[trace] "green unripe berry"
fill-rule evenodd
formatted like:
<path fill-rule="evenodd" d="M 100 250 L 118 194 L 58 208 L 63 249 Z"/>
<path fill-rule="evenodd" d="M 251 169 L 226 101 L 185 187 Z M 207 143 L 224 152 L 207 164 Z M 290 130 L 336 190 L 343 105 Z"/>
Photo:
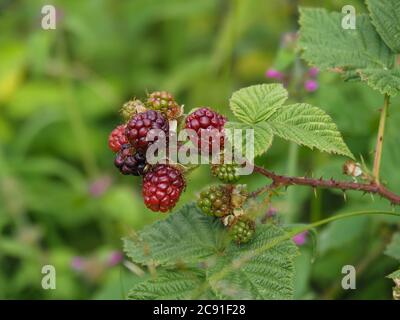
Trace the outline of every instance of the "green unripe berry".
<path fill-rule="evenodd" d="M 218 185 L 214 186 L 211 186 L 205 190 L 201 192 L 197 204 L 204 214 L 218 217 L 223 217 L 232 213 L 231 200 L 231 190 L 227 187 L 223 185 Z"/>
<path fill-rule="evenodd" d="M 255 222 L 247 218 L 243 218 L 238 218 L 238 220 L 233 223 L 230 228 L 230 233 L 233 239 L 237 244 L 246 243 L 250 241 L 253 236 L 255 232 Z"/>
<path fill-rule="evenodd" d="M 220 180 L 225 183 L 234 183 L 238 181 L 240 177 L 238 174 L 238 170 L 239 166 L 238 165 L 233 163 L 234 164 L 228 164 L 212 165 L 211 170 L 212 174 Z"/>

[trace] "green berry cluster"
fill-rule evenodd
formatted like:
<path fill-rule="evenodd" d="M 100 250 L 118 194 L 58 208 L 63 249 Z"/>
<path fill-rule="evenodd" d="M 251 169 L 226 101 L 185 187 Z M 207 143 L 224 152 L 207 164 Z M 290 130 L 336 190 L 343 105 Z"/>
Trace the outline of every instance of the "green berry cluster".
<path fill-rule="evenodd" d="M 214 185 L 207 188 L 201 192 L 197 204 L 204 214 L 219 218 L 225 227 L 229 228 L 229 233 L 234 241 L 238 244 L 247 243 L 252 237 L 255 231 L 255 222 L 250 217 L 246 216 L 245 204 L 248 197 L 247 189 L 245 185 Z"/>
<path fill-rule="evenodd" d="M 253 236 L 255 232 L 255 224 L 252 220 L 244 218 L 238 218 L 231 226 L 229 231 L 232 236 L 233 240 L 238 244 L 245 243 L 249 242 Z"/>
<path fill-rule="evenodd" d="M 147 99 L 146 106 L 150 109 L 159 111 L 169 119 L 174 119 L 178 118 L 181 114 L 181 108 L 179 104 L 175 100 L 172 94 L 166 91 L 156 91 L 150 94 L 149 94 Z"/>
<path fill-rule="evenodd" d="M 122 117 L 125 121 L 129 121 L 132 117 L 139 113 L 146 111 L 146 109 L 144 105 L 140 100 L 136 99 L 133 99 L 123 104 L 122 108 L 120 109 L 120 113 Z"/>
<path fill-rule="evenodd" d="M 232 164 L 228 164 L 212 165 L 211 170 L 212 174 L 220 180 L 225 183 L 234 183 L 238 181 L 240 177 L 238 174 L 238 170 L 239 166 L 237 164 L 233 163 Z"/>
<path fill-rule="evenodd" d="M 201 192 L 197 203 L 200 209 L 207 215 L 218 217 L 223 217 L 230 214 L 232 212 L 231 205 L 231 195 L 230 197 L 231 192 L 228 186 L 221 185 L 214 185 L 216 186 L 211 186 Z"/>

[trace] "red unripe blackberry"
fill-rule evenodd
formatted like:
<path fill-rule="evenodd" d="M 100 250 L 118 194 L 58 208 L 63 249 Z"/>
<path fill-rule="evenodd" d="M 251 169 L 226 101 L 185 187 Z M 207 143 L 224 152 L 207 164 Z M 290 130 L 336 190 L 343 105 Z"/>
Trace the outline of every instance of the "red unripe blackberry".
<path fill-rule="evenodd" d="M 138 176 L 143 175 L 147 164 L 146 162 L 146 158 L 144 153 L 140 151 L 135 151 L 129 144 L 125 144 L 117 154 L 114 161 L 115 166 L 119 169 L 122 174 L 127 175 L 131 175 Z"/>
<path fill-rule="evenodd" d="M 226 122 L 226 118 L 218 113 L 208 108 L 204 107 L 195 111 L 187 116 L 185 124 L 185 128 L 194 130 L 197 134 L 198 138 L 198 147 L 200 150 L 202 141 L 207 141 L 206 146 L 208 141 L 208 150 L 201 150 L 203 154 L 210 154 L 212 151 L 212 147 L 220 138 L 220 149 L 222 149 L 224 144 L 224 136 L 223 138 L 224 125 Z M 206 137 L 206 131 L 210 132 L 215 129 L 219 134 L 217 137 Z"/>
<path fill-rule="evenodd" d="M 114 129 L 111 133 L 109 137 L 108 144 L 109 148 L 115 153 L 119 152 L 121 149 L 122 145 L 126 144 L 129 142 L 128 141 L 125 134 L 126 125 L 120 125 Z"/>
<path fill-rule="evenodd" d="M 146 106 L 150 109 L 159 111 L 169 119 L 175 119 L 180 116 L 181 112 L 181 108 L 174 98 L 173 95 L 166 91 L 157 91 L 148 95 L 148 100 L 147 98 Z"/>
<path fill-rule="evenodd" d="M 168 137 L 169 125 L 167 120 L 160 112 L 152 110 L 147 110 L 146 112 L 140 113 L 136 115 L 127 123 L 126 134 L 128 140 L 135 149 L 145 151 L 152 141 L 146 141 L 146 137 L 150 130 L 155 129 L 159 129 L 165 132 Z M 157 137 L 154 139 L 157 140 Z"/>
<path fill-rule="evenodd" d="M 145 204 L 150 210 L 155 211 L 167 212 L 175 206 L 185 186 L 185 181 L 180 171 L 172 166 L 162 164 L 151 168 L 153 169 L 144 175 L 143 182 L 142 195 L 143 195 Z"/>

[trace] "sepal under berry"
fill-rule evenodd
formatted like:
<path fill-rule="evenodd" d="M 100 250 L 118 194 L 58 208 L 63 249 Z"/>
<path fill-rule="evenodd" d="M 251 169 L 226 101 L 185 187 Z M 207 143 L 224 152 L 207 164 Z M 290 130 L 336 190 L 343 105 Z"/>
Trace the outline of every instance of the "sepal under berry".
<path fill-rule="evenodd" d="M 232 208 L 237 209 L 242 208 L 247 200 L 249 196 L 248 189 L 247 191 L 247 186 L 243 184 L 238 184 L 233 187 L 231 195 L 231 204 Z"/>

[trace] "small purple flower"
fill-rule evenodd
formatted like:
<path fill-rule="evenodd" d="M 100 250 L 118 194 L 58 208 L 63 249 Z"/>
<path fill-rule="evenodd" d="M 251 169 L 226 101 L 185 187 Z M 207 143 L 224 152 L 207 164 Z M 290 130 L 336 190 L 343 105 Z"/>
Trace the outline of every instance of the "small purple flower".
<path fill-rule="evenodd" d="M 267 211 L 266 216 L 268 217 L 272 217 L 276 216 L 276 215 L 278 211 L 277 209 L 273 207 L 269 207 L 269 209 Z"/>
<path fill-rule="evenodd" d="M 77 256 L 71 260 L 71 268 L 76 271 L 82 271 L 84 267 L 85 262 L 84 258 Z"/>
<path fill-rule="evenodd" d="M 112 184 L 112 180 L 111 178 L 107 176 L 102 176 L 104 177 L 101 177 L 92 182 L 89 186 L 89 191 L 90 195 L 96 198 L 102 196 Z"/>
<path fill-rule="evenodd" d="M 315 67 L 313 67 L 309 69 L 308 73 L 310 77 L 315 78 L 317 77 L 319 73 L 319 69 Z"/>
<path fill-rule="evenodd" d="M 309 92 L 315 92 L 318 88 L 319 86 L 317 81 L 313 80 L 307 80 L 304 85 L 305 90 Z"/>
<path fill-rule="evenodd" d="M 307 235 L 308 233 L 308 231 L 304 231 L 304 232 L 298 234 L 293 237 L 292 239 L 295 243 L 296 245 L 300 246 L 305 244 Z"/>
<path fill-rule="evenodd" d="M 273 79 L 283 80 L 284 75 L 280 71 L 273 69 L 268 69 L 266 72 L 266 77 Z"/>
<path fill-rule="evenodd" d="M 123 256 L 122 252 L 118 251 L 112 251 L 107 260 L 107 266 L 112 267 L 117 265 L 123 260 Z"/>

